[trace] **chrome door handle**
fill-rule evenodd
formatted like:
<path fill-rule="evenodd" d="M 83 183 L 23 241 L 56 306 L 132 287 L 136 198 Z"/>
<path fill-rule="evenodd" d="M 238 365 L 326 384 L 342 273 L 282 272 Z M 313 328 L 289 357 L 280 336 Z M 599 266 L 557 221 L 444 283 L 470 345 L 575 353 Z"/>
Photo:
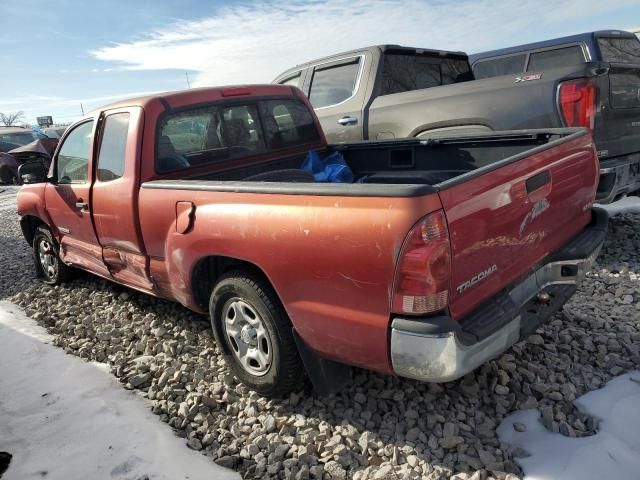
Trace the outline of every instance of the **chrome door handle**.
<path fill-rule="evenodd" d="M 79 201 L 75 203 L 76 208 L 81 209 L 79 210 L 84 210 L 88 209 L 88 204 L 85 202 Z"/>
<path fill-rule="evenodd" d="M 340 118 L 337 123 L 344 126 L 357 124 L 358 119 L 355 117 L 350 116 L 347 116 Z"/>

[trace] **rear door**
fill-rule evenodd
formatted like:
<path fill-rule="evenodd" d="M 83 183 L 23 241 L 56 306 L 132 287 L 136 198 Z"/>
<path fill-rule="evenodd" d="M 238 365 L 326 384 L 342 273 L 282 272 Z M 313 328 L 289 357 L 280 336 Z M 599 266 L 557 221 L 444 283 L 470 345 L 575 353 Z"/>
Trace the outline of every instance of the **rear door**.
<path fill-rule="evenodd" d="M 599 172 L 592 140 L 586 133 L 574 135 L 570 141 L 562 140 L 532 155 L 522 154 L 521 158 L 484 174 L 481 168 L 471 179 L 461 180 L 449 188 L 444 187 L 440 195 L 449 226 L 452 248 L 452 274 L 450 310 L 454 319 L 461 319 L 481 303 L 524 276 L 546 256 L 569 241 L 590 221 L 590 208 L 593 202 Z M 495 148 L 481 144 L 479 148 Z"/>
<path fill-rule="evenodd" d="M 47 184 L 45 191 L 45 203 L 47 212 L 52 221 L 60 243 L 60 255 L 63 261 L 73 264 L 102 275 L 109 275 L 102 260 L 102 252 L 95 233 L 91 213 L 91 196 L 94 130 L 95 122 L 90 118 L 74 126 L 63 139 L 54 159 L 54 182 Z"/>
<path fill-rule="evenodd" d="M 97 234 L 102 248 L 102 256 L 111 276 L 118 281 L 145 290 L 151 290 L 153 286 L 148 271 L 148 260 L 140 232 L 138 212 L 138 153 L 141 149 L 142 122 L 143 122 L 142 110 L 139 106 L 106 111 L 101 120 L 101 131 L 98 141 L 95 182 L 93 189 L 92 211 Z"/>
<path fill-rule="evenodd" d="M 609 62 L 608 83 L 604 76 L 600 85 L 604 97 L 599 100 L 604 107 L 600 109 L 596 122 L 596 130 L 595 135 L 599 153 L 601 157 L 614 157 L 631 153 L 640 152 L 640 41 L 635 37 L 598 37 L 598 45 L 601 51 L 602 61 Z"/>
<path fill-rule="evenodd" d="M 363 74 L 371 67 L 364 64 L 369 61 L 364 53 L 350 56 L 324 63 L 314 65 L 308 71 L 305 90 L 320 122 L 328 142 L 333 143 L 359 141 L 363 139 L 363 110 L 366 97 L 366 79 Z"/>

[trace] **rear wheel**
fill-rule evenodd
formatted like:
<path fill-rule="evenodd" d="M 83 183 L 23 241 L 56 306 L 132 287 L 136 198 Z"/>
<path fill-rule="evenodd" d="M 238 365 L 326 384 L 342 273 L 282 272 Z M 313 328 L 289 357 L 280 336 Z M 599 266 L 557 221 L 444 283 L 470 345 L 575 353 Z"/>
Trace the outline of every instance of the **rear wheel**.
<path fill-rule="evenodd" d="M 37 272 L 45 283 L 53 285 L 61 283 L 69 279 L 72 270 L 59 259 L 59 248 L 49 229 L 46 227 L 42 226 L 37 229 L 33 242 L 34 258 Z"/>
<path fill-rule="evenodd" d="M 289 320 L 275 293 L 267 281 L 246 271 L 235 271 L 224 275 L 214 288 L 210 301 L 210 312 L 214 334 L 229 366 L 236 377 L 245 384 L 262 395 L 277 397 L 283 396 L 301 387 L 304 376 L 304 371 L 297 350 Z"/>

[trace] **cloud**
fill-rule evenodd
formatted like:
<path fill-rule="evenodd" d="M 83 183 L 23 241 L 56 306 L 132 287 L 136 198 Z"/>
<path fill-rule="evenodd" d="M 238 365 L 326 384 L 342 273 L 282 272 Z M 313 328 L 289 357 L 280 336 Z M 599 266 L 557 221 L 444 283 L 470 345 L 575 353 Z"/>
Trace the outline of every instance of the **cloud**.
<path fill-rule="evenodd" d="M 503 46 L 518 41 L 541 39 L 539 32 L 542 25 L 548 31 L 570 34 L 571 22 L 583 18 L 593 18 L 614 8 L 637 4 L 637 0 L 558 0 L 549 8 L 544 8 L 539 1 L 506 0 L 501 2 L 490 0 L 463 0 L 452 2 L 437 0 L 334 0 L 305 2 L 296 0 L 285 3 L 270 1 L 222 8 L 214 15 L 194 21 L 177 21 L 132 41 L 112 44 L 89 52 L 96 58 L 132 70 L 176 69 L 196 71 L 194 86 L 238 83 L 269 82 L 279 73 L 297 64 L 319 57 L 368 45 L 388 43 L 439 49 L 477 51 Z"/>

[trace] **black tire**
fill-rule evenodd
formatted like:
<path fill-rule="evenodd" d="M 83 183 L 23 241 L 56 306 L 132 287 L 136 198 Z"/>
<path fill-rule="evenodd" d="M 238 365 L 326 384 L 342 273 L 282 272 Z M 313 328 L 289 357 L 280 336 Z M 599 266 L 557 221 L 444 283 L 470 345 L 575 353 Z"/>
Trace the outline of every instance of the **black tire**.
<path fill-rule="evenodd" d="M 72 269 L 66 265 L 60 260 L 59 253 L 59 247 L 48 228 L 43 225 L 37 228 L 33 241 L 33 254 L 37 273 L 44 283 L 55 285 L 65 282 L 71 278 Z"/>
<path fill-rule="evenodd" d="M 275 292 L 269 283 L 259 276 L 243 270 L 238 270 L 227 273 L 221 277 L 211 294 L 209 308 L 214 335 L 223 353 L 227 364 L 237 378 L 243 383 L 260 394 L 269 397 L 281 397 L 301 388 L 304 380 L 304 369 L 297 350 L 290 321 Z M 241 339 L 236 342 L 229 332 L 228 319 L 239 304 L 242 309 L 248 308 L 263 326 L 259 329 L 264 335 L 253 339 L 257 345 L 252 347 Z M 247 352 L 261 350 L 263 356 L 270 355 L 268 367 L 258 364 L 251 369 L 250 361 L 243 365 L 239 347 L 242 342 Z M 264 348 L 265 342 L 269 343 L 269 348 Z M 252 334 L 246 334 L 249 339 Z"/>

